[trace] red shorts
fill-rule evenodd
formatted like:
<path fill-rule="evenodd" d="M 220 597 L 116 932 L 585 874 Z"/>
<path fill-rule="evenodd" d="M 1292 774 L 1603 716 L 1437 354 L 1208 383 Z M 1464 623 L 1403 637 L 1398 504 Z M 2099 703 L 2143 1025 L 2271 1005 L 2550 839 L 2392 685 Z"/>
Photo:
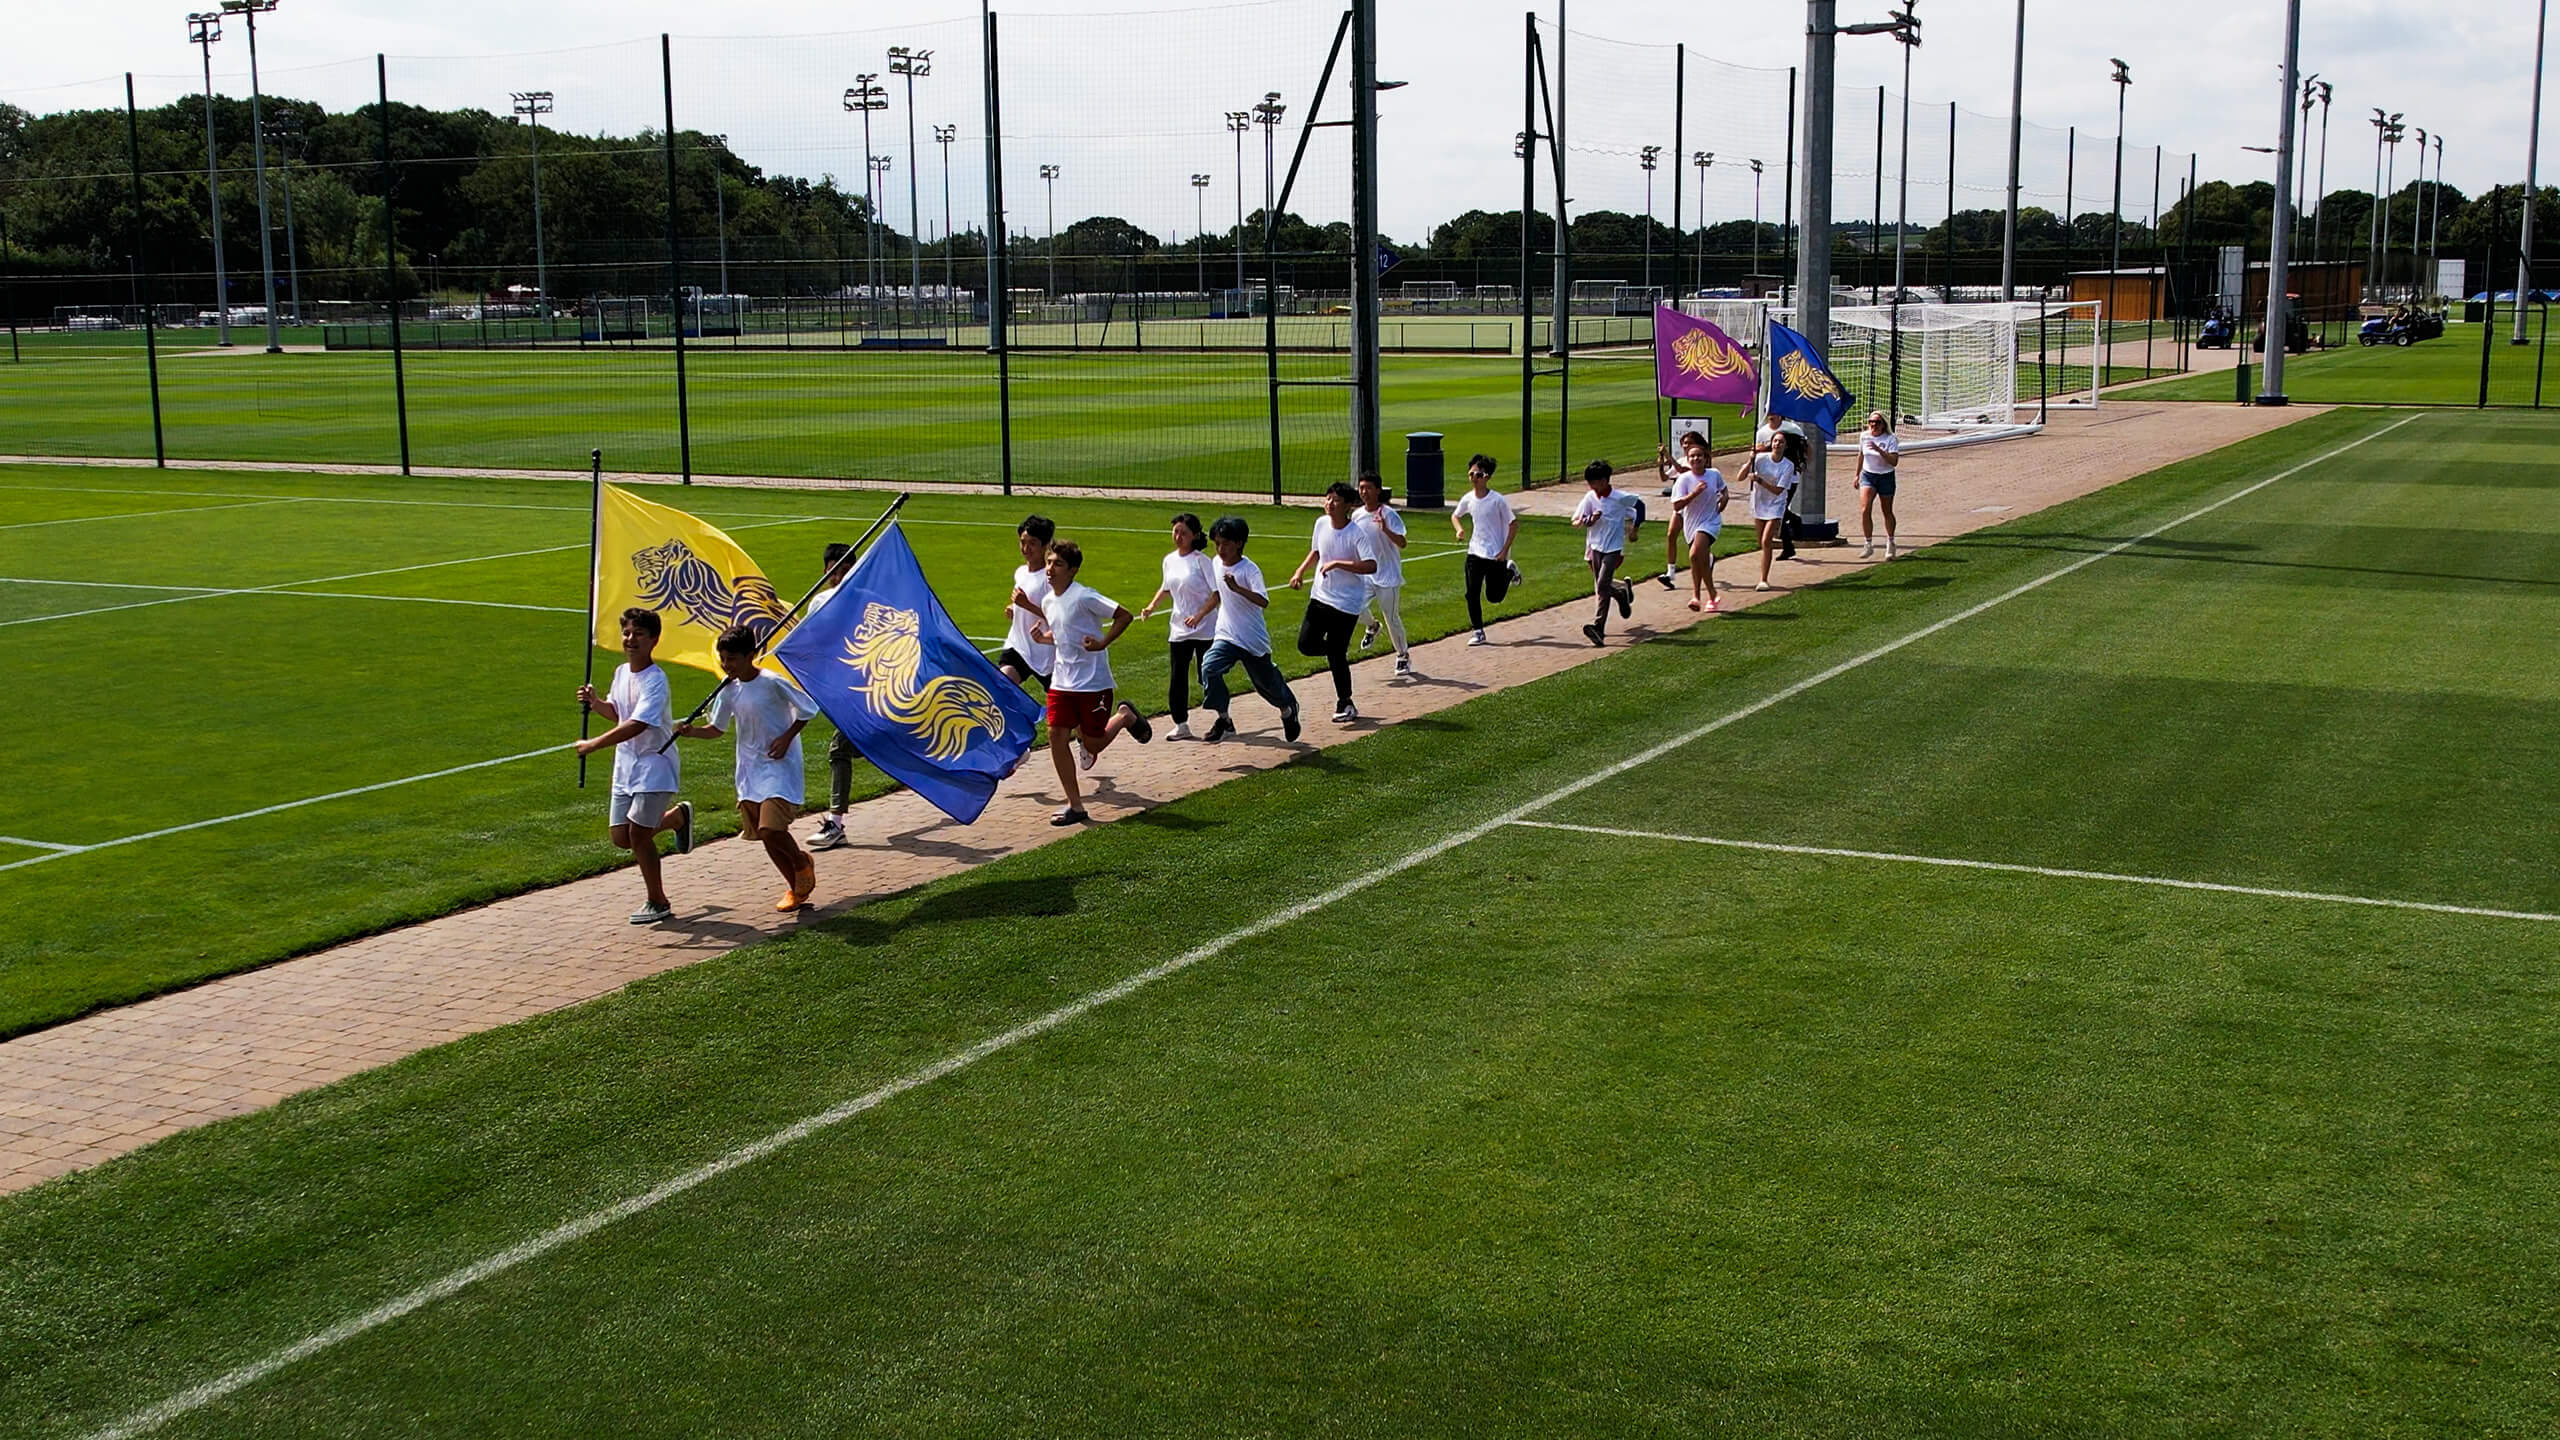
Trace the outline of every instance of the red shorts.
<path fill-rule="evenodd" d="M 1089 692 L 1053 690 L 1046 692 L 1046 719 L 1052 730 L 1098 737 L 1114 710 L 1113 691 Z"/>

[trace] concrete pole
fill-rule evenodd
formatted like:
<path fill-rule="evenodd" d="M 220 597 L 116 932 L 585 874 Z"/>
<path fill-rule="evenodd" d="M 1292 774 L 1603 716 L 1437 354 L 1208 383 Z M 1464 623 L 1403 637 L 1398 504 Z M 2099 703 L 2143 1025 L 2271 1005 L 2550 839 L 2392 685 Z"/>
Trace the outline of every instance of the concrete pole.
<path fill-rule="evenodd" d="M 2024 44 L 2026 0 L 2018 0 L 2013 59 L 2012 109 L 2009 138 L 2007 191 L 2002 260 L 2001 293 L 2003 302 L 2014 302 L 2020 175 Z"/>
<path fill-rule="evenodd" d="M 1376 0 L 1353 0 L 1352 155 L 1354 254 L 1353 296 L 1355 340 L 1353 351 L 1354 402 L 1352 461 L 1353 474 L 1378 472 L 1381 459 L 1380 424 L 1380 321 L 1377 144 L 1377 57 Z"/>
<path fill-rule="evenodd" d="M 1566 357 L 1571 349 L 1570 277 L 1571 269 L 1568 205 L 1568 164 L 1567 133 L 1568 127 L 1567 0 L 1557 0 L 1557 9 L 1551 150 L 1556 171 L 1556 209 L 1554 220 L 1555 281 L 1554 279 L 1552 353 Z M 1569 463 L 1569 457 L 1560 457 L 1560 463 Z"/>
<path fill-rule="evenodd" d="M 2279 140 L 2276 157 L 2274 208 L 2271 225 L 2265 333 L 2267 348 L 2262 372 L 2264 387 L 2256 402 L 2261 405 L 2285 405 L 2288 401 L 2283 388 L 2287 308 L 2286 299 L 2291 196 L 2286 181 L 2290 178 L 2295 140 L 2294 118 L 2300 31 L 2301 0 L 2288 0 L 2282 74 Z"/>
<path fill-rule="evenodd" d="M 1803 70 L 1802 185 L 1795 327 L 1816 345 L 1828 350 L 1832 255 L 1831 220 L 1836 29 L 1836 0 L 1807 0 L 1806 58 Z M 1828 522 L 1826 499 L 1827 448 L 1818 442 L 1809 445 L 1809 463 L 1800 479 L 1797 507 L 1807 529 L 1826 534 L 1837 532 Z"/>
<path fill-rule="evenodd" d="M 2543 0 L 2538 4 L 2527 162 L 2517 265 L 2516 300 L 2510 344 L 2526 345 L 2525 297 L 2530 287 L 2529 263 L 2533 241 L 2533 222 L 2538 174 L 2538 150 L 2545 30 L 2549 0 Z M 2493 277 L 2483 282 L 2485 288 L 2495 285 Z M 254 57 L 254 28 L 251 37 Z"/>

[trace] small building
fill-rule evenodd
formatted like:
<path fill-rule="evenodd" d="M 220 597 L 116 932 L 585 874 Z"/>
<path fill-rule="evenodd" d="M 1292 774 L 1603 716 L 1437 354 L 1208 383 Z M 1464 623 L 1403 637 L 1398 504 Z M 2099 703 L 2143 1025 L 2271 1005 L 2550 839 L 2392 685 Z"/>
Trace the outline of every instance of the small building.
<path fill-rule="evenodd" d="M 2071 300 L 2075 303 L 2096 302 L 2103 307 L 2102 313 L 2108 321 L 2143 321 L 2169 318 L 2171 299 L 2168 268 L 2154 266 L 2113 270 L 2079 271 L 2070 273 Z"/>
<path fill-rule="evenodd" d="M 2286 287 L 2301 318 L 2311 323 L 2356 318 L 2362 305 L 2366 267 L 2362 261 L 2339 260 L 2310 262 L 2288 261 Z M 2258 260 L 2247 267 L 2241 313 L 2254 316 L 2264 316 L 2269 264 Z"/>

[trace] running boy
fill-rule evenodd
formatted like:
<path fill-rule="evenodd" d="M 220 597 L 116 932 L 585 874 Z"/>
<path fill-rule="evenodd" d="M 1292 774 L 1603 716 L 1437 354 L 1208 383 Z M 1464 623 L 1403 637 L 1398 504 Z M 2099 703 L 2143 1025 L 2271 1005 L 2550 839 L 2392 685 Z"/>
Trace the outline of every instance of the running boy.
<path fill-rule="evenodd" d="M 1485 599 L 1501 604 L 1510 586 L 1521 578 L 1510 557 L 1520 523 L 1505 497 L 1488 487 L 1498 464 L 1489 454 L 1477 453 L 1470 459 L 1468 473 L 1471 491 L 1452 510 L 1453 532 L 1466 541 L 1465 586 L 1472 633 L 1469 646 L 1488 645 L 1482 606 Z"/>
<path fill-rule="evenodd" d="M 1586 561 L 1593 577 L 1597 608 L 1594 621 L 1584 626 L 1582 631 L 1595 647 L 1604 644 L 1606 619 L 1611 602 L 1616 602 L 1622 618 L 1632 618 L 1633 583 L 1615 578 L 1627 548 L 1634 540 L 1642 522 L 1640 503 L 1630 492 L 1613 488 L 1613 467 L 1605 460 L 1594 460 L 1584 470 L 1588 490 L 1573 513 L 1572 524 L 1586 529 Z"/>
<path fill-rule="evenodd" d="M 1032 513 L 1017 528 L 1017 544 L 1023 563 L 1013 574 L 1013 592 L 1008 605 L 1009 628 L 1006 644 L 996 657 L 999 669 L 1017 684 L 1037 679 L 1045 691 L 1049 686 L 1054 656 L 1053 648 L 1035 639 L 1035 630 L 1051 592 L 1048 577 L 1048 550 L 1056 532 L 1053 520 Z"/>
<path fill-rule="evenodd" d="M 655 841 L 660 830 L 673 830 L 678 854 L 691 850 L 692 806 L 675 798 L 680 782 L 679 758 L 671 748 L 673 720 L 666 673 L 652 659 L 663 626 L 657 611 L 631 606 L 619 618 L 625 663 L 617 667 L 605 696 L 582 684 L 576 698 L 590 711 L 612 723 L 604 733 L 577 743 L 580 756 L 616 746 L 609 802 L 609 835 L 613 845 L 633 852 L 645 887 L 645 905 L 628 917 L 631 924 L 656 924 L 672 918 Z"/>
<path fill-rule="evenodd" d="M 1361 507 L 1354 517 L 1377 569 L 1368 577 L 1366 604 L 1372 612 L 1365 625 L 1361 643 L 1364 650 L 1373 644 L 1383 623 L 1397 653 L 1395 676 L 1408 679 L 1414 674 L 1399 602 L 1402 585 L 1401 559 L 1408 542 L 1404 520 L 1390 505 L 1381 476 L 1364 472 L 1357 481 Z"/>
<path fill-rule="evenodd" d="M 1268 590 L 1257 564 L 1243 556 L 1250 529 L 1241 517 L 1225 516 L 1212 524 L 1209 534 L 1215 550 L 1214 637 L 1201 668 L 1205 704 L 1216 716 L 1202 738 L 1215 742 L 1236 733 L 1229 712 L 1230 699 L 1225 677 L 1237 665 L 1243 666 L 1255 690 L 1280 711 L 1285 738 L 1294 743 L 1301 734 L 1298 702 L 1273 660 L 1267 626 Z"/>
<path fill-rule="evenodd" d="M 687 738 L 716 739 L 732 727 L 737 731 L 734 779 L 744 836 L 760 841 L 786 882 L 786 892 L 773 908 L 786 913 L 804 908 L 815 888 L 816 868 L 813 856 L 801 849 L 788 828 L 802 803 L 805 774 L 799 735 L 818 708 L 792 681 L 757 667 L 758 637 L 752 629 L 739 625 L 722 633 L 715 650 L 725 679 L 713 701 L 707 723 L 678 726 L 677 733 Z"/>
<path fill-rule="evenodd" d="M 1366 599 L 1367 578 L 1379 568 L 1351 515 L 1360 497 L 1349 483 L 1335 481 L 1325 494 L 1325 513 L 1315 521 L 1310 549 L 1291 576 L 1291 589 L 1304 588 L 1310 566 L 1316 578 L 1297 642 L 1301 655 L 1325 658 L 1337 693 L 1336 723 L 1349 724 L 1359 715 L 1353 700 L 1348 653 L 1352 632 Z"/>
<path fill-rule="evenodd" d="M 1077 582 L 1082 561 L 1081 548 L 1073 541 L 1055 541 L 1049 547 L 1046 571 L 1049 592 L 1031 639 L 1053 649 L 1055 663 L 1047 698 L 1050 749 L 1066 801 L 1050 823 L 1062 827 L 1087 821 L 1077 779 L 1079 764 L 1085 768 L 1125 730 L 1143 744 L 1152 740 L 1152 728 L 1131 703 L 1113 704 L 1114 681 L 1107 652 L 1135 618 L 1118 603 Z M 1072 747 L 1076 740 L 1083 742 L 1080 758 Z"/>

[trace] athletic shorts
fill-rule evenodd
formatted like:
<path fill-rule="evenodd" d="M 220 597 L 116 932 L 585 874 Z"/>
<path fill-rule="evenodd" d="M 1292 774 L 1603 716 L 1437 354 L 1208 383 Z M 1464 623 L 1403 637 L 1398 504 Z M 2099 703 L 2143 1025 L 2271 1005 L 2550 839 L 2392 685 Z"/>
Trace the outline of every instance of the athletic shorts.
<path fill-rule="evenodd" d="M 1892 474 L 1880 474 L 1872 472 L 1862 472 L 1858 483 L 1870 489 L 1877 495 L 1884 498 L 1893 498 L 1896 492 L 1896 476 Z"/>
<path fill-rule="evenodd" d="M 1037 670 L 1017 651 L 1009 646 L 1001 650 L 995 659 L 999 666 L 1010 668 L 1037 680 L 1045 691 L 1049 686 L 1050 675 Z"/>
<path fill-rule="evenodd" d="M 667 812 L 676 802 L 678 792 L 626 792 L 616 790 L 609 798 L 609 825 L 619 827 L 627 824 L 654 830 L 663 828 Z"/>
<path fill-rule="evenodd" d="M 1046 693 L 1046 719 L 1052 730 L 1093 735 L 1103 730 L 1114 709 L 1113 691 L 1089 692 L 1060 691 L 1052 689 Z"/>
<path fill-rule="evenodd" d="M 755 838 L 761 832 L 785 832 L 797 815 L 798 807 L 792 800 L 781 798 L 743 799 L 738 803 L 747 838 Z"/>

